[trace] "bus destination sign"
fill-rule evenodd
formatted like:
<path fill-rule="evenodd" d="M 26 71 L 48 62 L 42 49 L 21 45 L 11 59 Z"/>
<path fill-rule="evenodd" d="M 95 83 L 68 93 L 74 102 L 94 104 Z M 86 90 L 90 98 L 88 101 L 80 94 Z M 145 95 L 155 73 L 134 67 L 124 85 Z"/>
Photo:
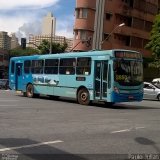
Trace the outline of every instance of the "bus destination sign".
<path fill-rule="evenodd" d="M 140 53 L 133 52 L 123 51 L 115 51 L 115 57 L 118 58 L 124 58 L 137 59 L 141 59 L 142 57 Z"/>

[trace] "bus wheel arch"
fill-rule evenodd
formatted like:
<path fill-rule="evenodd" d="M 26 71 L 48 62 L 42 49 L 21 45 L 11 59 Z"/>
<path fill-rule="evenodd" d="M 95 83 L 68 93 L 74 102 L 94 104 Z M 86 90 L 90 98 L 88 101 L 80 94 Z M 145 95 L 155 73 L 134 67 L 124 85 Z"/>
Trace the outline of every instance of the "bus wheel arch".
<path fill-rule="evenodd" d="M 78 88 L 77 93 L 77 100 L 79 104 L 84 105 L 89 105 L 90 101 L 90 95 L 88 89 L 84 86 L 82 86 Z"/>

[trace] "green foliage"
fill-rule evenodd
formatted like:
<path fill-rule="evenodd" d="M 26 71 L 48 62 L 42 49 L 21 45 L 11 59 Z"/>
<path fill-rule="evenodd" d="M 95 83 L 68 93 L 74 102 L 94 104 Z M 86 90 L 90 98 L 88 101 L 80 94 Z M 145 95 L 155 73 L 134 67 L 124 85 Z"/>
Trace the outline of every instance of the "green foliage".
<path fill-rule="evenodd" d="M 160 58 L 159 60 L 155 60 L 154 62 L 149 63 L 149 67 L 154 68 L 156 68 L 160 70 Z"/>
<path fill-rule="evenodd" d="M 25 49 L 23 49 L 20 47 L 13 49 L 9 51 L 10 58 L 11 57 L 26 56 L 38 54 L 40 54 L 39 51 L 39 50 L 28 47 Z"/>
<path fill-rule="evenodd" d="M 160 70 L 160 14 L 158 14 L 155 18 L 154 23 L 152 27 L 151 35 L 149 43 L 145 46 L 145 48 L 150 50 L 152 52 L 153 60 L 154 58 L 153 62 L 151 62 L 149 63 L 149 67 L 155 68 L 159 68 Z"/>
<path fill-rule="evenodd" d="M 64 53 L 67 47 L 68 47 L 67 43 L 65 43 L 62 45 L 59 43 L 57 43 L 53 42 L 52 45 L 52 54 L 60 53 Z M 46 40 L 41 41 L 43 42 L 38 46 L 38 50 L 39 49 L 41 54 L 49 54 L 50 52 L 50 42 Z"/>

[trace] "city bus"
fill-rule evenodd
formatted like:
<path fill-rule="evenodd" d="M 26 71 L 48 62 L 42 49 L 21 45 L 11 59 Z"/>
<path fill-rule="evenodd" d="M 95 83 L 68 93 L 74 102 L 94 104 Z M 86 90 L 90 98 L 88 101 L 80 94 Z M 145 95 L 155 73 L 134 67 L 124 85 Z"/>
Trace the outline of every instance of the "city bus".
<path fill-rule="evenodd" d="M 117 49 L 115 50 L 104 50 L 98 51 L 78 52 L 57 54 L 35 55 L 29 56 L 15 57 L 11 58 L 10 62 L 9 73 L 9 85 L 11 89 L 17 91 L 21 91 L 25 95 L 30 98 L 39 96 L 41 94 L 53 97 L 54 98 L 60 97 L 64 97 L 75 98 L 79 104 L 88 105 L 92 101 L 102 101 L 108 104 L 122 102 L 141 101 L 143 98 L 143 64 L 142 54 L 138 52 L 130 50 Z"/>

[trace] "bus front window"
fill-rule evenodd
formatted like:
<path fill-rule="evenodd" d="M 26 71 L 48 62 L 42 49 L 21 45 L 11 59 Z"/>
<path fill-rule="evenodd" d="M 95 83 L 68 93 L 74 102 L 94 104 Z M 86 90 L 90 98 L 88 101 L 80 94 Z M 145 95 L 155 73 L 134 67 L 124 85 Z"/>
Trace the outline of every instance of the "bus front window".
<path fill-rule="evenodd" d="M 120 84 L 121 85 L 128 86 L 132 86 L 141 84 L 143 81 L 143 66 L 141 61 L 133 60 L 126 60 L 120 59 L 122 60 L 115 60 L 114 63 L 114 80 Z"/>

